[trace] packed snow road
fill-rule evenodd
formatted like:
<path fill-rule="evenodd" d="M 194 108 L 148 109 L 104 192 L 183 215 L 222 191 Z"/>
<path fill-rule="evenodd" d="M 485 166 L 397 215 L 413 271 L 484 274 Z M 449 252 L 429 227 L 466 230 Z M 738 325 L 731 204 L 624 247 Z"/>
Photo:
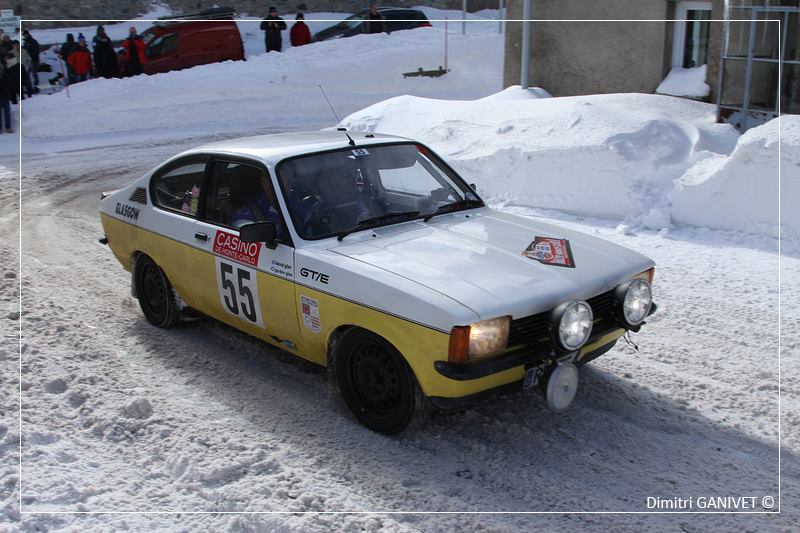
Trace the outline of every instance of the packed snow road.
<path fill-rule="evenodd" d="M 798 370 L 794 360 L 798 345 L 798 258 L 783 257 L 783 515 L 627 515 L 402 514 L 406 512 L 511 511 L 649 511 L 648 498 L 756 497 L 755 511 L 763 511 L 763 496 L 778 497 L 778 258 L 769 240 L 761 249 L 736 246 L 734 234 L 697 230 L 629 235 L 604 220 L 583 220 L 506 204 L 499 208 L 548 219 L 621 243 L 656 259 L 655 297 L 660 307 L 645 330 L 634 338 L 642 352 L 621 345 L 583 370 L 577 403 L 564 415 L 550 414 L 539 394 L 514 394 L 484 402 L 466 411 L 436 416 L 394 438 L 372 433 L 360 426 L 330 390 L 324 370 L 291 360 L 270 347 L 209 319 L 165 331 L 149 326 L 129 292 L 129 277 L 98 239 L 102 235 L 97 210 L 99 192 L 119 187 L 181 149 L 200 142 L 193 140 L 180 145 L 138 145 L 25 156 L 22 199 L 22 273 L 17 277 L 19 222 L 14 158 L 4 160 L 2 231 L 3 332 L 0 437 L 3 519 L 21 529 L 163 529 L 328 531 L 331 527 L 391 531 L 435 530 L 602 529 L 779 529 L 800 527 L 796 513 L 798 489 Z M 17 322 L 22 324 L 22 508 L 35 514 L 20 515 L 18 505 Z M 57 515 L 55 511 L 151 511 L 165 514 Z M 288 511 L 292 514 L 181 514 L 185 512 Z M 378 511 L 374 514 L 306 514 L 302 511 Z M 18 285 L 22 283 L 22 316 L 16 316 Z"/>

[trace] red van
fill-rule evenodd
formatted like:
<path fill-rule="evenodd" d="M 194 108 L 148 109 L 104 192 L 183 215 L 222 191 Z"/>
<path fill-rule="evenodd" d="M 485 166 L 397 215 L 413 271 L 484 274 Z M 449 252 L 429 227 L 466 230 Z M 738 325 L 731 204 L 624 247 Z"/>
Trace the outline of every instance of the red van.
<path fill-rule="evenodd" d="M 188 68 L 200 65 L 229 60 L 244 60 L 244 49 L 241 36 L 237 26 L 233 19 L 235 13 L 228 8 L 214 8 L 196 14 L 175 16 L 163 19 L 141 33 L 145 46 L 146 60 L 143 69 L 144 74 L 152 74 Z M 121 72 L 125 72 L 124 61 L 120 55 Z"/>

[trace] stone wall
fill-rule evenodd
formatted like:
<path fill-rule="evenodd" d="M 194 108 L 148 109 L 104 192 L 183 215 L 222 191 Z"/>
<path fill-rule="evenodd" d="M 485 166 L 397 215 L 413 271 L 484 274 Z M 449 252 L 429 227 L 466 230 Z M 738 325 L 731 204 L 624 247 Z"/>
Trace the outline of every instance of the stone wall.
<path fill-rule="evenodd" d="M 534 0 L 531 19 L 540 19 L 531 23 L 530 86 L 541 86 L 555 96 L 624 92 L 653 93 L 671 68 L 673 22 L 643 22 L 647 20 L 669 19 L 675 17 L 675 2 L 666 0 L 605 0 L 601 2 L 586 0 Z M 520 56 L 522 36 L 522 23 L 508 23 L 505 46 L 504 87 L 520 83 Z M 712 87 L 712 102 L 717 86 L 722 25 L 717 23 L 711 26 L 708 61 L 707 82 Z M 522 19 L 523 0 L 509 0 L 507 19 Z M 723 0 L 712 0 L 712 18 L 722 18 Z M 597 19 L 597 22 L 576 22 L 582 19 Z M 634 22 L 613 22 L 614 19 L 626 19 Z M 554 20 L 572 20 L 565 22 L 550 22 Z"/>

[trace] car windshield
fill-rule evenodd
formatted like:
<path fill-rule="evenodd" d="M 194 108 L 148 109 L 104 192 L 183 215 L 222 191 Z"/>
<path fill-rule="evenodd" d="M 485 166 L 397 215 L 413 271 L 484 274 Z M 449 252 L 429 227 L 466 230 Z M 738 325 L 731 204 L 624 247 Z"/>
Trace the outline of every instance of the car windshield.
<path fill-rule="evenodd" d="M 423 145 L 401 144 L 358 147 L 292 158 L 278 165 L 278 176 L 290 214 L 299 235 L 305 239 L 312 240 L 338 235 L 343 236 L 352 231 L 429 216 L 433 214 L 483 205 L 471 188 Z"/>
<path fill-rule="evenodd" d="M 349 17 L 335 26 L 337 28 L 345 30 L 355 27 L 363 21 L 363 15 L 356 14 Z"/>

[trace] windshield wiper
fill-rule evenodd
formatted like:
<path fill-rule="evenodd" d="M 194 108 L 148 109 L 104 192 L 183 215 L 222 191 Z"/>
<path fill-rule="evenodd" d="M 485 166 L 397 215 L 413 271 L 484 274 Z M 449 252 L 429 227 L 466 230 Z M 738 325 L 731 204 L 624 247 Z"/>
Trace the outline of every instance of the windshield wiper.
<path fill-rule="evenodd" d="M 371 228 L 391 222 L 396 221 L 400 221 L 418 217 L 420 211 L 406 211 L 402 212 L 397 212 L 369 218 L 359 221 L 356 225 L 348 229 L 341 231 L 336 238 L 340 241 L 345 237 L 351 233 Z"/>
<path fill-rule="evenodd" d="M 466 207 L 477 206 L 482 206 L 483 204 L 480 200 L 468 199 L 464 199 L 453 202 L 440 207 L 435 211 L 427 214 L 422 218 L 423 222 L 427 222 L 435 216 L 459 210 Z"/>

